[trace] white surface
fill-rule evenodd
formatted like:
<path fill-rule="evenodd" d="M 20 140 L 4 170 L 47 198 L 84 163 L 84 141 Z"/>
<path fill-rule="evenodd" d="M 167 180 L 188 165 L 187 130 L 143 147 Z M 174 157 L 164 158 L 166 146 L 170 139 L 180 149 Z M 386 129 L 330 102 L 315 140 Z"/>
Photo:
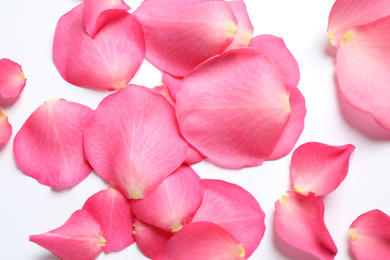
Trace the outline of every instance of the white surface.
<path fill-rule="evenodd" d="M 334 145 L 352 144 L 357 146 L 351 157 L 349 174 L 336 191 L 325 197 L 325 221 L 339 251 L 336 259 L 351 259 L 348 242 L 348 227 L 357 216 L 371 209 L 378 208 L 390 215 L 390 188 L 390 133 L 379 128 L 368 115 L 356 111 L 349 107 L 337 91 L 334 70 L 334 51 L 328 40 L 327 31 L 327 21 L 333 0 L 314 1 L 310 0 L 244 0 L 255 28 L 255 35 L 267 33 L 282 37 L 300 65 L 301 77 L 299 88 L 305 97 L 308 112 L 305 121 L 305 128 L 296 146 L 309 141 L 316 141 Z M 5 146 L 0 147 L 0 259 L 45 260 L 56 259 L 52 254 L 28 240 L 29 235 L 43 233 L 58 227 L 64 223 L 74 211 L 80 208 L 88 197 L 108 186 L 94 173 L 75 187 L 65 190 L 54 190 L 40 184 L 20 171 L 15 164 L 12 148 L 13 138 L 24 122 L 33 111 L 46 100 L 57 97 L 94 107 L 111 92 L 93 90 L 70 85 L 61 78 L 52 61 L 51 47 L 56 23 L 60 17 L 82 1 L 78 0 L 2 0 L 0 6 L 0 58 L 10 58 L 23 66 L 28 82 L 20 98 L 9 101 L 0 99 L 0 107 L 6 112 L 13 127 L 13 137 Z M 217 178 L 238 184 L 254 195 L 266 214 L 266 233 L 259 247 L 250 259 L 281 259 L 308 260 L 314 258 L 286 244 L 275 233 L 273 227 L 274 204 L 290 187 L 289 172 L 291 154 L 277 161 L 267 162 L 260 166 L 236 170 L 222 169 L 207 162 L 202 162 L 192 167 L 203 178 Z M 145 61 L 140 70 L 131 82 L 151 87 L 161 84 L 161 73 Z M 101 254 L 97 259 L 145 259 L 135 244 L 117 253 Z M 130 1 L 126 2 L 135 9 L 141 1 Z"/>

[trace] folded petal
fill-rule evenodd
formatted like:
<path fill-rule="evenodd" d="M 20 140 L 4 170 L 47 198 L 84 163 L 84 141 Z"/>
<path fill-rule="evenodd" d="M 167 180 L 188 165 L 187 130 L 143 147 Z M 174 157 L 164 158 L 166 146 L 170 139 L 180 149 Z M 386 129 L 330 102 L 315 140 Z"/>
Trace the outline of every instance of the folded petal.
<path fill-rule="evenodd" d="M 294 188 L 299 192 L 305 195 L 311 192 L 318 196 L 324 196 L 336 189 L 345 178 L 348 172 L 350 155 L 355 148 L 354 146 L 350 144 L 341 146 L 332 146 L 320 143 L 313 142 L 309 142 L 298 147 L 293 153 L 291 160 L 291 166 L 290 170 L 291 174 L 291 181 Z"/>
<path fill-rule="evenodd" d="M 146 58 L 159 69 L 176 76 L 184 76 L 202 62 L 213 56 L 222 52 L 232 41 L 236 32 L 237 24 L 237 20 L 234 14 L 225 1 L 190 1 L 190 2 L 171 0 L 149 0 L 143 2 L 134 13 L 136 17 L 140 22 L 144 30 L 146 45 Z"/>
<path fill-rule="evenodd" d="M 390 259 L 390 217 L 386 214 L 379 210 L 371 210 L 361 215 L 351 224 L 350 229 L 350 237 L 351 235 L 350 243 L 352 250 L 357 258 L 357 259 L 361 260 L 378 259 Z"/>
<path fill-rule="evenodd" d="M 123 12 L 130 10 L 130 7 L 122 0 L 85 0 L 84 14 L 83 12 L 85 30 L 93 39 L 97 33 L 105 24 L 108 20 Z"/>
<path fill-rule="evenodd" d="M 14 153 L 16 162 L 19 167 L 25 174 L 50 187 L 55 187 L 72 186 L 86 178 L 93 170 L 85 158 L 83 144 L 84 130 L 93 112 L 93 110 L 86 106 L 61 99 L 51 99 L 43 104 L 34 111 L 26 121 L 16 135 L 14 141 Z"/>
<path fill-rule="evenodd" d="M 213 162 L 224 167 L 238 168 L 246 166 L 259 165 L 270 156 L 289 119 L 291 110 L 289 100 L 289 94 L 272 62 L 257 50 L 252 48 L 239 48 L 230 50 L 203 63 L 184 78 L 176 97 L 176 111 L 181 131 L 186 140 Z"/>
<path fill-rule="evenodd" d="M 79 86 L 102 89 L 113 90 L 119 89 L 127 85 L 143 61 L 145 53 L 145 46 L 142 28 L 136 19 L 130 13 L 122 13 L 117 15 L 105 23 L 95 38 L 91 38 L 84 30 L 83 12 L 85 4 L 82 3 L 71 11 L 63 16 L 62 16 L 57 25 L 53 45 L 53 60 L 59 72 L 64 79 L 70 83 Z"/>
<path fill-rule="evenodd" d="M 322 199 L 311 193 L 306 196 L 293 191 L 288 191 L 284 196 L 275 203 L 274 224 L 275 230 L 281 238 L 291 245 L 303 251 L 311 254 L 320 259 L 333 259 L 337 253 L 337 249 L 330 234 L 326 227 L 324 220 L 324 205 Z"/>
<path fill-rule="evenodd" d="M 387 112 L 390 108 L 389 100 L 390 96 L 390 88 L 388 87 L 390 83 L 390 16 L 384 18 L 367 25 L 356 27 L 348 32 L 341 43 L 338 48 L 337 55 L 336 73 L 339 81 L 339 85 L 344 97 L 350 105 L 358 110 L 371 113 L 380 126 L 390 131 L 390 117 Z"/>
<path fill-rule="evenodd" d="M 183 78 L 184 77 L 177 76 L 173 76 L 165 72 L 164 72 L 162 76 L 162 81 L 163 79 L 164 84 L 166 84 L 169 89 L 172 96 L 176 101 L 176 94 L 180 87 L 180 84 Z"/>
<path fill-rule="evenodd" d="M 26 78 L 24 74 L 20 65 L 6 58 L 2 58 L 4 59 L 0 59 L 0 97 L 7 98 L 13 98 L 17 97 L 21 93 L 25 86 L 26 82 Z"/>
<path fill-rule="evenodd" d="M 83 209 L 87 211 L 99 223 L 102 230 L 102 234 L 106 241 L 106 245 L 103 251 L 108 252 L 124 249 L 134 243 L 134 240 L 132 236 L 133 228 L 133 219 L 130 206 L 130 202 L 117 190 L 111 187 L 106 190 L 101 191 L 93 195 L 87 200 L 83 206 Z"/>
<path fill-rule="evenodd" d="M 239 241 L 227 231 L 221 227 L 211 222 L 196 222 L 185 226 L 185 227 L 173 236 L 168 242 L 162 256 L 162 260 L 173 260 L 194 259 L 195 255 L 197 260 L 213 260 L 217 259 L 236 260 L 241 260 L 245 259 L 245 251 Z"/>
<path fill-rule="evenodd" d="M 202 205 L 196 213 L 192 222 L 207 221 L 217 224 L 229 232 L 241 242 L 243 247 L 245 250 L 245 259 L 251 256 L 258 246 L 265 232 L 265 225 L 264 223 L 265 215 L 256 199 L 248 191 L 237 185 L 219 180 L 215 180 L 203 179 L 202 182 L 204 186 L 204 195 Z"/>
<path fill-rule="evenodd" d="M 226 49 L 226 50 L 239 47 L 247 47 L 251 40 L 251 39 L 254 29 L 249 17 L 247 10 L 247 8 L 243 0 L 232 0 L 234 1 L 229 1 L 227 2 L 237 19 L 238 24 L 236 33 L 233 40 Z"/>
<path fill-rule="evenodd" d="M 170 91 L 167 85 L 163 84 L 164 85 L 157 86 L 153 88 L 153 90 L 162 95 L 166 98 L 173 107 L 175 106 L 175 100 L 172 96 Z"/>
<path fill-rule="evenodd" d="M 0 109 L 0 144 L 3 144 L 7 142 L 11 138 L 12 134 L 12 127 L 8 120 L 8 116 Z"/>
<path fill-rule="evenodd" d="M 61 227 L 40 235 L 34 235 L 30 236 L 30 241 L 35 243 L 48 250 L 61 259 L 66 260 L 93 260 L 98 256 L 105 246 L 105 240 L 102 235 L 100 227 L 97 221 L 85 210 L 78 210 L 72 214 L 70 218 Z"/>
<path fill-rule="evenodd" d="M 140 199 L 152 193 L 168 175 L 177 169 L 185 159 L 187 148 L 187 143 L 182 137 L 178 129 L 178 125 L 172 105 L 161 95 L 148 88 L 134 85 L 129 85 L 123 89 L 105 98 L 99 105 L 92 117 L 88 126 L 85 131 L 85 145 L 86 155 L 93 168 L 127 197 L 135 199 Z"/>

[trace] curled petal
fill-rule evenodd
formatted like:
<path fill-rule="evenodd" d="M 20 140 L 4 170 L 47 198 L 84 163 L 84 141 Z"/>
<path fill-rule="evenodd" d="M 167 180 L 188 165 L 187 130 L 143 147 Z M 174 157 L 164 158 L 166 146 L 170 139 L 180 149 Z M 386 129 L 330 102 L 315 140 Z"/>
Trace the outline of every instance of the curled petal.
<path fill-rule="evenodd" d="M 14 153 L 16 162 L 23 172 L 43 184 L 52 187 L 72 186 L 86 178 L 93 170 L 85 158 L 83 144 L 84 130 L 93 112 L 93 110 L 86 106 L 61 99 L 51 99 L 43 104 L 33 112 L 23 125 L 15 137 L 14 144 Z"/>
<path fill-rule="evenodd" d="M 24 74 L 20 65 L 6 58 L 2 58 L 4 59 L 0 59 L 0 97 L 7 98 L 14 98 L 20 95 L 25 86 L 26 82 L 26 78 Z"/>
<path fill-rule="evenodd" d="M 0 109 L 0 144 L 3 144 L 7 142 L 11 138 L 12 134 L 12 127 L 8 120 L 8 116 Z"/>

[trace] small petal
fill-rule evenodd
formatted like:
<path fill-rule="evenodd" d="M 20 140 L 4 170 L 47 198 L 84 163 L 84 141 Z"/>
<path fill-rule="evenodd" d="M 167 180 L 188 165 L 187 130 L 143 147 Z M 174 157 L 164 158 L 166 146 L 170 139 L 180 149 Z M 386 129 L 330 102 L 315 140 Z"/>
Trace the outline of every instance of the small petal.
<path fill-rule="evenodd" d="M 170 91 L 167 85 L 164 84 L 164 85 L 157 86 L 153 88 L 153 90 L 165 97 L 174 108 L 175 105 L 175 100 L 172 96 Z"/>
<path fill-rule="evenodd" d="M 30 236 L 30 241 L 35 243 L 45 248 L 61 259 L 66 260 L 94 260 L 100 253 L 105 245 L 105 240 L 102 236 L 100 227 L 97 221 L 85 210 L 78 210 L 72 214 L 65 224 L 58 228 L 43 234 Z"/>
<path fill-rule="evenodd" d="M 172 96 L 176 101 L 176 94 L 180 87 L 181 82 L 183 78 L 184 77 L 177 76 L 173 76 L 165 72 L 164 72 L 162 76 L 162 81 L 163 79 L 164 84 L 166 84 L 169 89 Z"/>
<path fill-rule="evenodd" d="M 20 65 L 8 59 L 4 58 L 0 60 L 0 97 L 7 98 L 14 98 L 20 95 L 26 84 L 26 78 L 24 74 Z"/>
<path fill-rule="evenodd" d="M 3 144 L 7 142 L 11 138 L 12 134 L 12 127 L 8 120 L 8 116 L 0 109 L 0 144 Z"/>

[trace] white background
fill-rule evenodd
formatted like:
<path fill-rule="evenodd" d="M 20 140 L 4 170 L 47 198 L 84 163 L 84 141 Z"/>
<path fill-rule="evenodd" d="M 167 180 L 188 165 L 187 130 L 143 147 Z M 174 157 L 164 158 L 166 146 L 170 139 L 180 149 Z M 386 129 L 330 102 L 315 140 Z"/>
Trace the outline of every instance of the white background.
<path fill-rule="evenodd" d="M 336 191 L 325 197 L 325 221 L 339 251 L 335 259 L 354 259 L 351 255 L 348 242 L 348 227 L 354 219 L 366 211 L 377 208 L 390 215 L 390 134 L 376 125 L 369 115 L 353 110 L 338 93 L 334 67 L 335 51 L 328 41 L 327 30 L 327 19 L 334 0 L 245 0 L 255 31 L 254 35 L 271 34 L 284 38 L 286 44 L 299 63 L 301 74 L 299 88 L 306 98 L 307 113 L 304 130 L 296 146 L 309 141 L 315 141 L 333 145 L 354 144 L 356 148 L 351 157 L 349 174 Z M 111 92 L 76 87 L 62 80 L 53 63 L 51 51 L 55 27 L 59 18 L 78 4 L 81 0 L 0 0 L 0 58 L 9 58 L 21 64 L 27 78 L 27 85 L 19 98 L 12 100 L 0 99 L 0 106 L 8 116 L 13 128 L 13 136 L 7 144 L 0 147 L 0 259 L 43 260 L 57 259 L 51 253 L 28 241 L 29 235 L 43 233 L 58 227 L 64 223 L 75 210 L 80 209 L 87 198 L 102 189 L 106 189 L 108 185 L 94 173 L 71 189 L 51 189 L 23 174 L 15 164 L 12 147 L 14 136 L 31 113 L 45 101 L 51 98 L 63 98 L 96 108 L 98 103 Z M 289 171 L 291 153 L 281 160 L 266 162 L 261 166 L 235 170 L 222 169 L 207 162 L 196 163 L 193 167 L 202 178 L 221 179 L 238 184 L 254 195 L 266 214 L 266 233 L 259 247 L 250 259 L 280 259 L 309 260 L 315 258 L 288 245 L 278 237 L 273 228 L 274 203 L 290 188 Z M 161 73 L 146 61 L 131 82 L 150 87 L 161 84 Z M 135 244 L 117 253 L 101 254 L 97 259 L 145 259 Z M 142 2 L 127 0 L 128 4 L 134 9 Z"/>

